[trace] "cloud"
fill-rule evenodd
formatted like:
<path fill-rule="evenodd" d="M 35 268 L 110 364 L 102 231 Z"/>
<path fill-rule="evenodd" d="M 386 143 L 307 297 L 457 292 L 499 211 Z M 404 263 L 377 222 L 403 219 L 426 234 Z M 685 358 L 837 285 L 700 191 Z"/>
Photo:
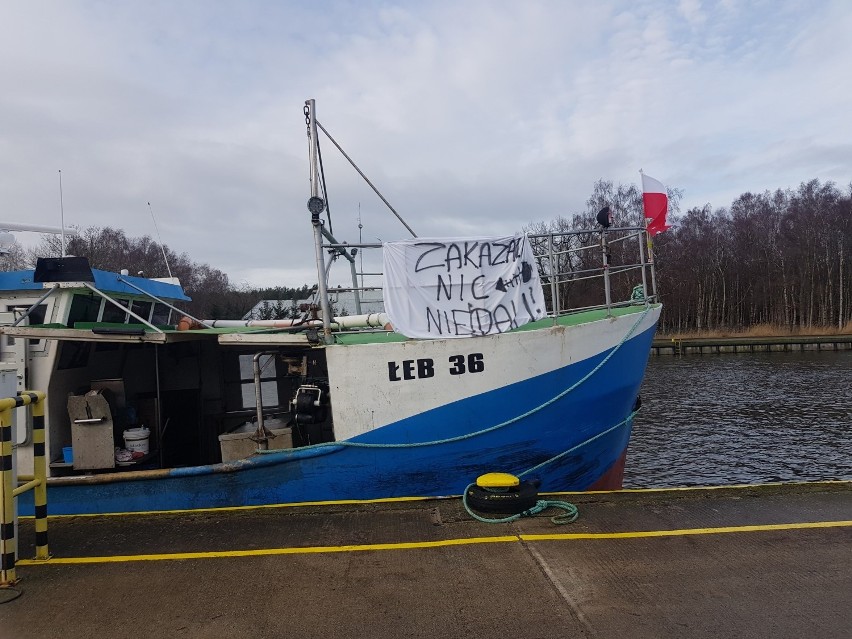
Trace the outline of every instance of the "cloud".
<path fill-rule="evenodd" d="M 420 236 L 512 232 L 529 223 L 582 211 L 596 179 L 638 183 L 638 168 L 685 192 L 682 206 L 727 206 L 740 192 L 792 187 L 812 178 L 848 183 L 850 91 L 843 80 L 852 59 L 852 16 L 843 1 L 714 2 L 650 0 L 637 5 L 618 2 L 387 2 L 97 3 L 70 1 L 6 4 L 0 24 L 0 72 L 7 87 L 0 104 L 0 220 L 58 225 L 57 170 L 62 169 L 66 221 L 83 226 L 119 226 L 132 235 L 154 234 L 149 200 L 164 241 L 174 250 L 227 272 L 234 284 L 297 285 L 314 280 L 313 237 L 305 204 L 309 194 L 303 100 L 316 97 L 319 119 Z M 359 214 L 365 241 L 406 237 L 406 231 L 326 139 L 322 152 L 336 236 L 357 241 Z"/>

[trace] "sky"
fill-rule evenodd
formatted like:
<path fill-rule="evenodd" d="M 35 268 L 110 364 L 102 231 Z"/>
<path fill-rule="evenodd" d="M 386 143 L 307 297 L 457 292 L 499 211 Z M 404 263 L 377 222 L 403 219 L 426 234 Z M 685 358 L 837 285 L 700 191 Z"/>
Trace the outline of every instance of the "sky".
<path fill-rule="evenodd" d="M 512 234 L 532 223 L 583 212 L 596 180 L 640 185 L 639 170 L 682 192 L 681 210 L 702 206 L 727 207 L 741 193 L 793 188 L 814 178 L 846 189 L 852 180 L 852 6 L 847 0 L 692 0 L 430 1 L 0 0 L 0 222 L 48 226 L 117 227 L 134 237 L 158 235 L 172 250 L 225 272 L 234 286 L 296 286 L 317 281 L 313 239 L 306 201 L 310 194 L 304 101 L 314 98 L 319 120 L 421 238 Z M 408 238 L 409 234 L 327 140 L 321 140 L 333 229 L 338 240 L 374 242 Z M 38 243 L 38 233 L 15 233 L 25 247 Z"/>

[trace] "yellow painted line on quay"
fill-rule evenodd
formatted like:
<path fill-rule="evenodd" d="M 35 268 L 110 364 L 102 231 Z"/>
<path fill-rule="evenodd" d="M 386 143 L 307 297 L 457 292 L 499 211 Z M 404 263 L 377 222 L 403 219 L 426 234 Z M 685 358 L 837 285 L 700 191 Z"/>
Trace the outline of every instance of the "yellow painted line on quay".
<path fill-rule="evenodd" d="M 609 533 L 565 533 L 543 534 L 523 534 L 518 536 L 525 541 L 559 540 L 602 539 L 625 539 L 717 534 L 789 530 L 846 527 L 852 526 L 852 520 L 841 520 L 839 521 L 805 522 L 778 524 L 750 525 L 722 527 L 664 530 L 617 532 Z"/>
<path fill-rule="evenodd" d="M 516 535 L 453 539 L 435 541 L 329 546 L 276 548 L 249 550 L 217 551 L 161 554 L 65 558 L 52 558 L 47 562 L 35 560 L 18 560 L 17 565 L 69 564 L 81 564 L 144 561 L 175 560 L 286 555 L 334 553 L 369 551 L 419 549 L 489 543 L 503 543 L 520 541 Z"/>
<path fill-rule="evenodd" d="M 330 546 L 274 548 L 262 549 L 158 554 L 55 558 L 46 561 L 21 559 L 15 563 L 20 566 L 116 563 L 130 562 L 255 557 L 260 556 L 294 555 L 439 548 L 443 547 L 528 541 L 633 539 L 638 538 L 772 531 L 845 527 L 852 527 L 852 520 L 809 522 L 705 528 L 604 533 L 525 534 L 484 537 L 460 538 L 432 541 Z"/>
<path fill-rule="evenodd" d="M 312 507 L 330 507 L 348 505 L 361 505 L 395 503 L 434 501 L 453 499 L 460 499 L 459 495 L 425 497 L 417 496 L 357 500 L 356 499 L 329 501 L 292 502 L 286 503 L 242 506 L 182 509 L 158 511 L 146 511 L 103 513 L 64 514 L 49 515 L 49 519 L 55 519 L 79 517 L 121 517 L 167 515 L 194 513 L 242 511 L 270 509 Z M 852 480 L 824 480 L 816 482 L 777 482 L 758 484 L 745 484 L 677 487 L 639 488 L 591 491 L 547 492 L 539 494 L 546 496 L 571 495 L 581 496 L 586 495 L 629 494 L 727 490 L 783 487 L 831 485 L 846 484 L 852 488 Z M 33 515 L 22 515 L 18 519 L 33 519 Z"/>
<path fill-rule="evenodd" d="M 459 500 L 460 496 L 448 496 L 444 497 L 411 497 L 383 498 L 360 500 L 315 501 L 239 506 L 199 508 L 149 511 L 143 511 L 100 513 L 61 514 L 49 515 L 49 519 L 54 519 L 84 517 L 123 517 L 205 513 L 259 510 L 270 509 L 327 506 L 362 505 L 390 503 L 417 502 L 455 498 Z M 33 515 L 22 515 L 18 519 L 32 519 Z"/>

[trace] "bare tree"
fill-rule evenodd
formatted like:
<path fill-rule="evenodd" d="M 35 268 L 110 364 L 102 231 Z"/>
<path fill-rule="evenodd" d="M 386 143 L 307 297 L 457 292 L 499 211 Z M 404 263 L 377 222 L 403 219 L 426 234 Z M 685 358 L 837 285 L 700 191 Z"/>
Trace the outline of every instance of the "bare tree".
<path fill-rule="evenodd" d="M 24 269 L 30 265 L 28 255 L 25 249 L 16 241 L 9 247 L 6 252 L 0 253 L 0 271 L 10 271 Z"/>

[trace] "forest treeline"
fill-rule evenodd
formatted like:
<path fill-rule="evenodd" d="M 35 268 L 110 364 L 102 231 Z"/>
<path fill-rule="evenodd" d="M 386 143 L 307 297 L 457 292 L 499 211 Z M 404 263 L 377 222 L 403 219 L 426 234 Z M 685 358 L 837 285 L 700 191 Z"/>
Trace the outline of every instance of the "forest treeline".
<path fill-rule="evenodd" d="M 679 213 L 680 191 L 669 190 L 671 229 L 654 237 L 653 244 L 658 293 L 664 305 L 661 332 L 742 331 L 761 324 L 788 330 L 842 329 L 852 323 L 852 279 L 849 267 L 852 250 L 852 184 L 843 192 L 833 183 L 814 180 L 802 183 L 796 190 L 741 194 L 728 208 L 712 209 L 709 204 Z M 635 226 L 642 217 L 642 193 L 636 186 L 597 182 L 586 213 L 532 225 L 528 231 L 543 232 L 587 228 L 594 213 L 607 204 L 613 209 L 615 226 Z M 615 253 L 612 262 L 615 267 L 623 257 Z"/>
<path fill-rule="evenodd" d="M 185 310 L 197 318 L 225 319 L 241 318 L 261 300 L 296 300 L 310 297 L 311 289 L 307 284 L 297 288 L 284 287 L 258 288 L 233 286 L 225 273 L 204 263 L 195 262 L 185 253 L 177 254 L 166 245 L 161 245 L 148 236 L 130 238 L 122 230 L 109 227 L 88 227 L 75 236 L 66 236 L 66 254 L 87 257 L 92 268 L 116 272 L 127 269 L 130 275 L 149 277 L 177 277 L 192 302 L 183 305 Z M 19 245 L 13 246 L 11 252 L 0 261 L 3 270 L 33 268 L 38 257 L 61 255 L 61 239 L 52 235 L 43 235 L 39 244 L 28 251 Z M 292 305 L 274 304 L 260 309 L 257 319 L 278 318 L 277 312 L 281 306 L 281 317 L 292 312 Z"/>
<path fill-rule="evenodd" d="M 762 323 L 790 329 L 842 328 L 852 321 L 852 280 L 849 261 L 852 253 L 852 191 L 841 192 L 834 184 L 813 180 L 800 185 L 799 189 L 740 195 L 728 209 L 693 208 L 677 219 L 676 228 L 657 236 L 656 252 L 662 297 L 665 305 L 664 328 L 676 330 L 744 329 Z"/>
<path fill-rule="evenodd" d="M 852 184 L 842 191 L 833 183 L 813 179 L 793 189 L 741 194 L 729 207 L 713 209 L 709 204 L 680 213 L 681 192 L 669 189 L 671 229 L 656 236 L 653 241 L 658 293 L 664 307 L 661 323 L 662 332 L 684 332 L 712 330 L 741 331 L 757 325 L 770 325 L 783 329 L 846 328 L 852 320 Z M 94 268 L 117 271 L 126 267 L 134 276 L 167 277 L 163 254 L 165 250 L 172 275 L 178 277 L 193 301 L 186 309 L 198 318 L 240 318 L 261 300 L 303 299 L 310 296 L 310 287 L 251 288 L 233 286 L 225 273 L 206 264 L 200 264 L 153 241 L 150 237 L 130 238 L 118 229 L 90 227 L 68 240 L 67 254 L 87 257 Z M 642 193 L 638 187 L 601 180 L 597 182 L 583 212 L 529 225 L 525 230 L 534 234 L 585 229 L 594 226 L 595 213 L 607 204 L 612 209 L 615 226 L 636 226 L 642 218 Z M 32 267 L 37 256 L 60 255 L 57 237 L 45 235 L 37 248 L 26 252 L 18 246 L 2 260 L 4 269 Z M 613 267 L 628 258 L 618 246 L 611 257 Z M 569 261 L 559 266 L 560 270 L 582 270 L 584 263 Z M 566 288 L 565 297 L 577 296 L 579 289 Z M 601 259 L 590 252 L 587 260 Z"/>

